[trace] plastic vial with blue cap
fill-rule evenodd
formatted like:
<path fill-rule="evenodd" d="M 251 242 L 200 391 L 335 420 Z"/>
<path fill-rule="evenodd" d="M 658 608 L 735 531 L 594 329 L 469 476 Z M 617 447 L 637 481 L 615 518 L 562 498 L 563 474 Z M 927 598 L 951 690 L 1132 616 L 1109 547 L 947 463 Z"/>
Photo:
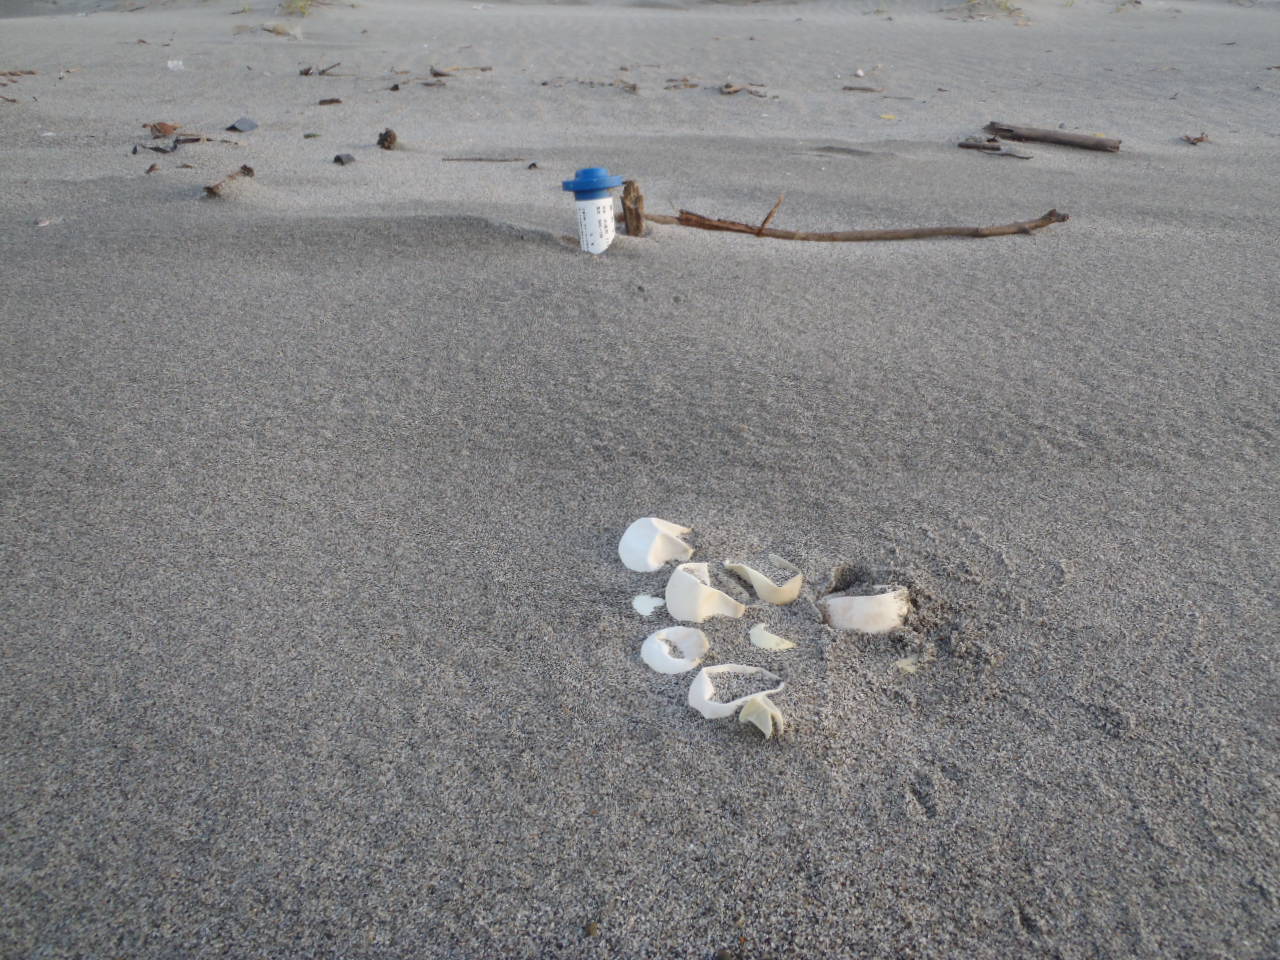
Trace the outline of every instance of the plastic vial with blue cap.
<path fill-rule="evenodd" d="M 574 179 L 562 182 L 563 190 L 574 192 L 581 249 L 592 254 L 602 254 L 613 241 L 616 231 L 616 221 L 613 198 L 608 191 L 622 185 L 622 177 L 609 174 L 608 168 L 594 167 L 577 170 Z"/>

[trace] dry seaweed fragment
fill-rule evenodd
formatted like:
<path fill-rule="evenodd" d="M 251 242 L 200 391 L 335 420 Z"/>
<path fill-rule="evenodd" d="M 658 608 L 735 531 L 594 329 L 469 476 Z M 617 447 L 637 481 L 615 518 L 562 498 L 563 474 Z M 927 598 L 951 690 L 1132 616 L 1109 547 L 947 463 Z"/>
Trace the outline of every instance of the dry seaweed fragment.
<path fill-rule="evenodd" d="M 387 128 L 377 137 L 377 146 L 382 149 L 387 150 L 392 150 L 396 148 L 398 138 L 394 130 Z"/>
<path fill-rule="evenodd" d="M 217 197 L 221 196 L 225 188 L 233 181 L 242 177 L 252 178 L 256 175 L 253 168 L 247 165 L 242 165 L 238 170 L 230 174 L 222 180 L 204 188 L 206 195 L 212 197 Z"/>

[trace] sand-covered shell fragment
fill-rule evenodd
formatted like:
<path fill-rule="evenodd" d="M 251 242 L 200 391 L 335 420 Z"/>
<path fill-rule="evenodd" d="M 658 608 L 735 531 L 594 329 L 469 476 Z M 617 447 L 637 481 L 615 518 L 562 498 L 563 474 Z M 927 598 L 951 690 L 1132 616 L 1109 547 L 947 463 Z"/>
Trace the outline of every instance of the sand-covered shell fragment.
<path fill-rule="evenodd" d="M 757 623 L 749 631 L 750 642 L 755 646 L 762 649 L 783 650 L 794 648 L 796 643 L 770 632 L 764 623 Z"/>
<path fill-rule="evenodd" d="M 659 673 L 672 674 L 684 673 L 698 665 L 709 651 L 709 643 L 703 631 L 693 628 L 676 626 L 663 629 L 650 634 L 641 645 L 641 657 L 647 665 Z M 679 650 L 680 657 L 673 655 L 672 650 L 673 645 Z"/>
<path fill-rule="evenodd" d="M 797 572 L 783 584 L 777 585 L 765 574 L 745 564 L 735 563 L 726 563 L 725 568 L 747 580 L 762 601 L 776 605 L 786 605 L 791 603 L 798 597 L 803 584 L 803 575 L 792 565 L 779 557 L 771 555 L 770 560 L 776 564 Z"/>
<path fill-rule="evenodd" d="M 785 725 L 782 713 L 766 694 L 760 694 L 751 697 L 743 706 L 739 715 L 739 723 L 752 723 L 760 730 L 766 739 L 770 739 L 775 732 L 781 736 Z"/>
<path fill-rule="evenodd" d="M 781 692 L 787 686 L 780 676 L 760 667 L 737 664 L 723 664 L 704 668 L 696 675 L 690 686 L 688 700 L 690 708 L 697 710 L 705 719 L 721 719 L 729 717 L 749 701 L 763 694 L 769 695 Z M 775 682 L 777 686 L 726 702 L 716 701 L 712 675 L 733 674 L 747 676 L 760 676 L 765 682 Z"/>
<path fill-rule="evenodd" d="M 692 530 L 655 517 L 646 517 L 634 521 L 624 533 L 619 543 L 618 552 L 623 563 L 628 569 L 639 572 L 651 572 L 659 570 L 670 561 L 686 561 L 693 555 L 693 549 L 680 538 Z"/>
<path fill-rule="evenodd" d="M 726 594 L 710 586 L 710 575 L 707 563 L 681 563 L 672 573 L 666 586 L 665 599 L 669 613 L 674 619 L 699 623 L 716 616 L 735 618 L 742 616 L 747 607 Z"/>
<path fill-rule="evenodd" d="M 877 592 L 867 595 L 832 594 L 821 599 L 829 625 L 839 630 L 849 630 L 867 633 L 883 633 L 901 626 L 910 610 L 907 587 L 893 585 L 876 585 L 872 589 Z"/>

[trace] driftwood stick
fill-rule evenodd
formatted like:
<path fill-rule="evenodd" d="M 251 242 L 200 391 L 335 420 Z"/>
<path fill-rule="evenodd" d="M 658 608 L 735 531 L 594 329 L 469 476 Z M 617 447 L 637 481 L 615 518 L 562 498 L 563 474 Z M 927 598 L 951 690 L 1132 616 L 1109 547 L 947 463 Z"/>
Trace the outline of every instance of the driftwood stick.
<path fill-rule="evenodd" d="M 774 218 L 784 199 L 785 194 L 778 197 L 779 198 L 756 230 L 756 236 L 763 236 L 765 231 L 770 223 Z"/>
<path fill-rule="evenodd" d="M 1119 152 L 1121 140 L 1096 137 L 1090 135 L 1070 133 L 1064 131 L 1012 125 L 993 121 L 984 126 L 984 131 L 991 135 L 1010 140 L 1043 142 L 1109 152 Z"/>
<path fill-rule="evenodd" d="M 646 233 L 644 223 L 645 218 L 644 199 L 636 180 L 625 180 L 622 198 L 623 217 L 628 235 L 638 237 Z"/>
<path fill-rule="evenodd" d="M 887 241 L 944 237 L 988 237 L 1030 233 L 1054 223 L 1067 222 L 1069 215 L 1052 210 L 1037 219 L 1001 225 L 980 227 L 929 227 L 861 230 L 834 232 L 811 232 L 761 228 L 754 225 L 705 217 L 682 209 L 676 217 L 658 214 L 646 214 L 645 219 L 655 223 L 684 226 L 710 230 L 745 233 L 768 238 L 824 242 L 856 242 Z"/>
<path fill-rule="evenodd" d="M 255 172 L 253 168 L 247 165 L 242 165 L 237 171 L 233 172 L 215 184 L 204 187 L 206 195 L 213 197 L 217 197 L 221 196 L 224 189 L 230 182 L 241 177 L 247 177 L 251 178 L 255 176 Z"/>

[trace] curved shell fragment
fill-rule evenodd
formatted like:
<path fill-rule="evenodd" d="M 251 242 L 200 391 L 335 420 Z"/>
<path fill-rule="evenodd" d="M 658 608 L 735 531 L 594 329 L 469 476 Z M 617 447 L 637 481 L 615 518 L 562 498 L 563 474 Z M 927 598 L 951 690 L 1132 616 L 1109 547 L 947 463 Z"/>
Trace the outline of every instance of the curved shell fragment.
<path fill-rule="evenodd" d="M 710 576 L 707 563 L 681 563 L 672 573 L 666 586 L 665 599 L 670 616 L 678 620 L 699 623 L 716 616 L 736 618 L 742 616 L 747 607 L 726 594 L 710 586 Z"/>
<path fill-rule="evenodd" d="M 777 585 L 765 574 L 745 564 L 735 563 L 725 563 L 726 569 L 742 577 L 748 581 L 762 601 L 776 605 L 786 605 L 791 603 L 798 597 L 803 584 L 803 576 L 798 573 L 781 585 Z"/>
<path fill-rule="evenodd" d="M 766 694 L 760 694 L 751 697 L 743 706 L 738 718 L 740 723 L 752 723 L 761 731 L 766 739 L 770 739 L 774 733 L 781 735 L 785 726 L 784 719 L 782 713 Z"/>
<path fill-rule="evenodd" d="M 709 643 L 704 633 L 698 629 L 678 626 L 663 629 L 650 634 L 641 645 L 641 657 L 647 665 L 657 672 L 667 674 L 680 674 L 692 669 L 707 655 Z M 678 657 L 671 652 L 673 644 L 682 656 Z"/>
<path fill-rule="evenodd" d="M 760 667 L 732 664 L 723 664 L 704 668 L 696 675 L 690 686 L 688 700 L 689 708 L 697 710 L 705 719 L 723 719 L 731 716 L 749 701 L 763 694 L 769 695 L 781 692 L 787 686 L 780 676 Z M 761 676 L 765 681 L 777 683 L 775 687 L 726 702 L 716 701 L 712 675 L 733 674 L 747 676 Z"/>
<path fill-rule="evenodd" d="M 642 594 L 633 598 L 631 602 L 633 609 L 642 616 L 649 616 L 660 607 L 664 606 L 665 602 L 662 598 L 646 594 Z"/>
<path fill-rule="evenodd" d="M 825 609 L 827 622 L 835 629 L 857 631 L 867 633 L 883 633 L 901 626 L 910 610 L 907 587 L 892 585 L 877 585 L 872 588 L 878 592 L 870 595 L 830 595 L 821 599 Z"/>
<path fill-rule="evenodd" d="M 628 569 L 639 572 L 652 572 L 658 570 L 671 560 L 686 561 L 693 555 L 693 549 L 680 538 L 692 530 L 655 517 L 645 517 L 634 521 L 627 529 L 620 540 L 618 548 L 619 557 Z"/>
<path fill-rule="evenodd" d="M 755 646 L 762 649 L 779 650 L 795 648 L 795 643 L 769 631 L 764 623 L 758 623 L 749 630 L 749 641 Z"/>

